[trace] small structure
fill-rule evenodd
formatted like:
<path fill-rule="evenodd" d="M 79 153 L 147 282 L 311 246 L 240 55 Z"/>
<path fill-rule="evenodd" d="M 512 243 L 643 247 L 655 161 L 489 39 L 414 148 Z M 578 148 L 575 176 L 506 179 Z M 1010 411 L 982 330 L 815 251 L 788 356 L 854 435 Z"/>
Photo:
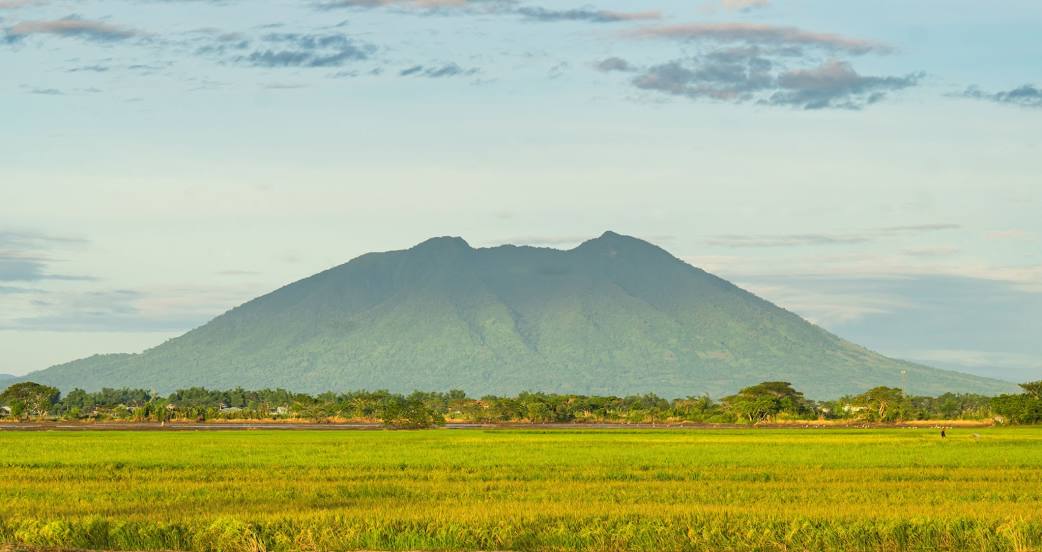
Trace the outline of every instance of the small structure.
<path fill-rule="evenodd" d="M 7 406 L 0 406 L 0 417 L 7 417 L 11 416 L 12 412 L 11 408 Z"/>

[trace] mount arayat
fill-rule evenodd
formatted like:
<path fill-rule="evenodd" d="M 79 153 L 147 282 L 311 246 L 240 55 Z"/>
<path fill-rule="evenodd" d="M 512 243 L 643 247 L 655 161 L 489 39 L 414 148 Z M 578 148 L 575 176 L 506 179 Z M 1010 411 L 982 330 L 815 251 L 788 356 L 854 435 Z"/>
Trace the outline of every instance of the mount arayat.
<path fill-rule="evenodd" d="M 386 389 L 395 391 L 463 389 L 472 395 L 513 394 L 524 390 L 585 394 L 628 394 L 652 392 L 669 398 L 706 393 L 717 397 L 764 380 L 786 380 L 813 398 L 832 398 L 878 386 L 904 387 L 912 393 L 974 392 L 992 394 L 1016 390 L 1012 384 L 887 358 L 844 340 L 724 280 L 681 261 L 660 248 L 641 240 L 609 232 L 568 251 L 513 245 L 476 249 L 460 238 L 433 238 L 407 250 L 365 254 L 347 263 L 296 282 L 230 310 L 202 326 L 140 354 L 99 355 L 42 370 L 24 378 L 68 390 L 73 388 L 134 387 L 166 392 L 191 386 L 260 388 L 277 387 L 309 392 Z"/>

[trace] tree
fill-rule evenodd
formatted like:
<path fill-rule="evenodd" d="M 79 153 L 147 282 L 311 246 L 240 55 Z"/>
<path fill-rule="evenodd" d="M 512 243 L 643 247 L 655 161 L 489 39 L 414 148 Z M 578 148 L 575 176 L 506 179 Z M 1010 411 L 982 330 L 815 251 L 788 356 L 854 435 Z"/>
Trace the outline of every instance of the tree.
<path fill-rule="evenodd" d="M 401 429 L 422 429 L 431 428 L 445 423 L 442 415 L 415 396 L 404 398 L 397 396 L 397 400 L 389 401 L 385 407 L 381 418 L 384 424 L 390 427 Z"/>
<path fill-rule="evenodd" d="M 1024 390 L 1027 395 L 1031 396 L 1036 399 L 1042 400 L 1042 380 L 1033 382 L 1018 384 Z"/>
<path fill-rule="evenodd" d="M 57 403 L 60 397 L 60 391 L 53 387 L 46 386 L 32 382 L 24 382 L 10 386 L 0 396 L 0 401 L 11 406 L 13 411 L 16 405 L 20 405 L 24 410 L 25 415 L 30 416 L 42 417 Z"/>
<path fill-rule="evenodd" d="M 805 416 L 813 413 L 812 405 L 804 397 L 802 393 L 794 389 L 789 382 L 775 382 L 762 383 L 741 389 L 737 394 L 722 399 L 722 404 L 739 419 L 744 419 L 753 423 L 767 421 L 774 418 L 783 413 L 795 416 Z"/>
<path fill-rule="evenodd" d="M 703 395 L 699 396 L 689 396 L 685 399 L 678 399 L 674 401 L 673 410 L 674 415 L 688 421 L 703 422 L 715 413 L 716 406 L 708 395 Z"/>
<path fill-rule="evenodd" d="M 896 388 L 881 386 L 872 389 L 854 398 L 855 404 L 868 408 L 873 419 L 884 422 L 896 421 L 903 418 L 905 404 L 907 400 L 903 390 Z"/>
<path fill-rule="evenodd" d="M 991 404 L 993 411 L 1008 423 L 1015 424 L 1032 424 L 1042 422 L 1042 382 L 1032 382 L 1019 385 L 1024 389 L 1025 393 L 1014 395 L 1001 395 L 992 399 Z"/>

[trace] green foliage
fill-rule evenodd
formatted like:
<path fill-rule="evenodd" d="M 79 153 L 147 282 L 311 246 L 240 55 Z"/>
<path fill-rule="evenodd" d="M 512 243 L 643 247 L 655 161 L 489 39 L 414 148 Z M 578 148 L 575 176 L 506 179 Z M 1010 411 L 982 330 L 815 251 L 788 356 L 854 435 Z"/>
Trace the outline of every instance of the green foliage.
<path fill-rule="evenodd" d="M 375 550 L 796 551 L 1029 551 L 1042 549 L 1042 428 L 998 428 L 951 432 L 943 441 L 932 431 L 909 430 L 519 431 L 324 432 L 318 431 L 180 432 L 0 432 L 0 543 L 57 549 L 271 552 Z"/>
<path fill-rule="evenodd" d="M 1020 386 L 1024 391 L 1024 393 L 1036 399 L 1042 400 L 1042 381 L 1036 381 L 1032 382 L 1024 383 L 1020 384 Z"/>
<path fill-rule="evenodd" d="M 169 391 L 203 385 L 211 388 L 274 387 L 314 393 L 355 388 L 384 389 L 404 394 L 414 389 L 461 388 L 474 395 L 513 395 L 532 389 L 561 394 L 607 395 L 651 393 L 668 398 L 705 393 L 717 398 L 766 379 L 786 380 L 814 398 L 835 397 L 905 380 L 910 393 L 933 394 L 951 391 L 996 394 L 1014 390 L 1011 384 L 895 361 L 851 344 L 648 243 L 609 232 L 570 251 L 508 246 L 475 250 L 459 239 L 436 238 L 408 250 L 368 255 L 287 286 L 227 312 L 202 327 L 141 354 L 95 356 L 33 374 L 38 381 L 66 389 L 134 386 Z M 537 401 L 520 406 L 534 419 L 555 419 L 559 415 Z"/>
<path fill-rule="evenodd" d="M 1042 423 L 1042 382 L 1031 382 L 1020 385 L 1025 392 L 1015 395 L 1009 394 L 996 397 L 992 400 L 991 406 L 995 413 L 1006 423 L 1017 424 L 1033 424 Z"/>
<path fill-rule="evenodd" d="M 864 417 L 872 421 L 889 422 L 907 418 L 910 402 L 901 389 L 883 386 L 872 389 L 853 398 L 852 405 L 864 408 Z"/>
<path fill-rule="evenodd" d="M 60 391 L 55 388 L 31 382 L 16 383 L 8 388 L 0 395 L 0 404 L 5 404 L 12 408 L 12 413 L 17 407 L 19 414 L 40 417 L 48 413 L 53 405 L 57 403 L 60 397 Z"/>
<path fill-rule="evenodd" d="M 426 429 L 440 425 L 444 425 L 445 421 L 443 416 L 436 405 L 427 400 L 423 393 L 417 392 L 407 397 L 389 401 L 384 407 L 381 417 L 384 423 L 391 427 L 402 429 Z"/>
<path fill-rule="evenodd" d="M 794 389 L 789 382 L 764 382 L 759 384 L 742 389 L 735 395 L 727 397 L 722 400 L 726 409 L 734 414 L 735 418 L 753 423 L 769 421 L 777 418 L 783 414 L 793 418 L 811 418 L 815 415 L 813 404 L 805 399 L 802 393 Z"/>
<path fill-rule="evenodd" d="M 706 395 L 668 400 L 653 394 L 631 395 L 627 397 L 523 392 L 515 397 L 487 395 L 475 400 L 459 389 L 446 392 L 414 392 L 407 396 L 383 390 L 312 395 L 279 389 L 247 390 L 240 388 L 222 391 L 197 387 L 175 391 L 165 398 L 141 389 L 106 389 L 91 393 L 77 389 L 49 406 L 50 417 L 72 420 L 176 421 L 296 419 L 316 422 L 353 420 L 384 423 L 390 427 L 425 428 L 443 424 L 446 419 L 463 422 L 490 423 L 504 422 L 545 424 L 562 423 L 755 423 L 822 418 L 890 422 L 917 420 L 986 420 L 997 416 L 1008 424 L 1038 423 L 1042 404 L 1031 392 L 994 398 L 979 395 L 946 393 L 937 397 L 907 396 L 899 389 L 881 386 L 860 395 L 819 402 L 808 400 L 788 382 L 766 382 L 745 388 L 717 403 Z M 22 399 L 9 400 L 15 418 L 24 416 L 27 404 Z"/>

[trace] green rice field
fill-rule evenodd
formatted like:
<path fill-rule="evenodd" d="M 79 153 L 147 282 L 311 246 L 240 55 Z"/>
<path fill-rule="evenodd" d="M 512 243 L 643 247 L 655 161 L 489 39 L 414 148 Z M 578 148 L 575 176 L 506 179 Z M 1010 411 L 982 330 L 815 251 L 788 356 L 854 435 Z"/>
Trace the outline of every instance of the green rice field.
<path fill-rule="evenodd" d="M 121 550 L 275 551 L 400 550 L 886 550 L 1015 551 L 1042 550 L 1042 428 L 952 430 L 946 440 L 928 429 L 730 430 L 434 430 L 430 431 L 0 432 L 0 546 Z"/>

